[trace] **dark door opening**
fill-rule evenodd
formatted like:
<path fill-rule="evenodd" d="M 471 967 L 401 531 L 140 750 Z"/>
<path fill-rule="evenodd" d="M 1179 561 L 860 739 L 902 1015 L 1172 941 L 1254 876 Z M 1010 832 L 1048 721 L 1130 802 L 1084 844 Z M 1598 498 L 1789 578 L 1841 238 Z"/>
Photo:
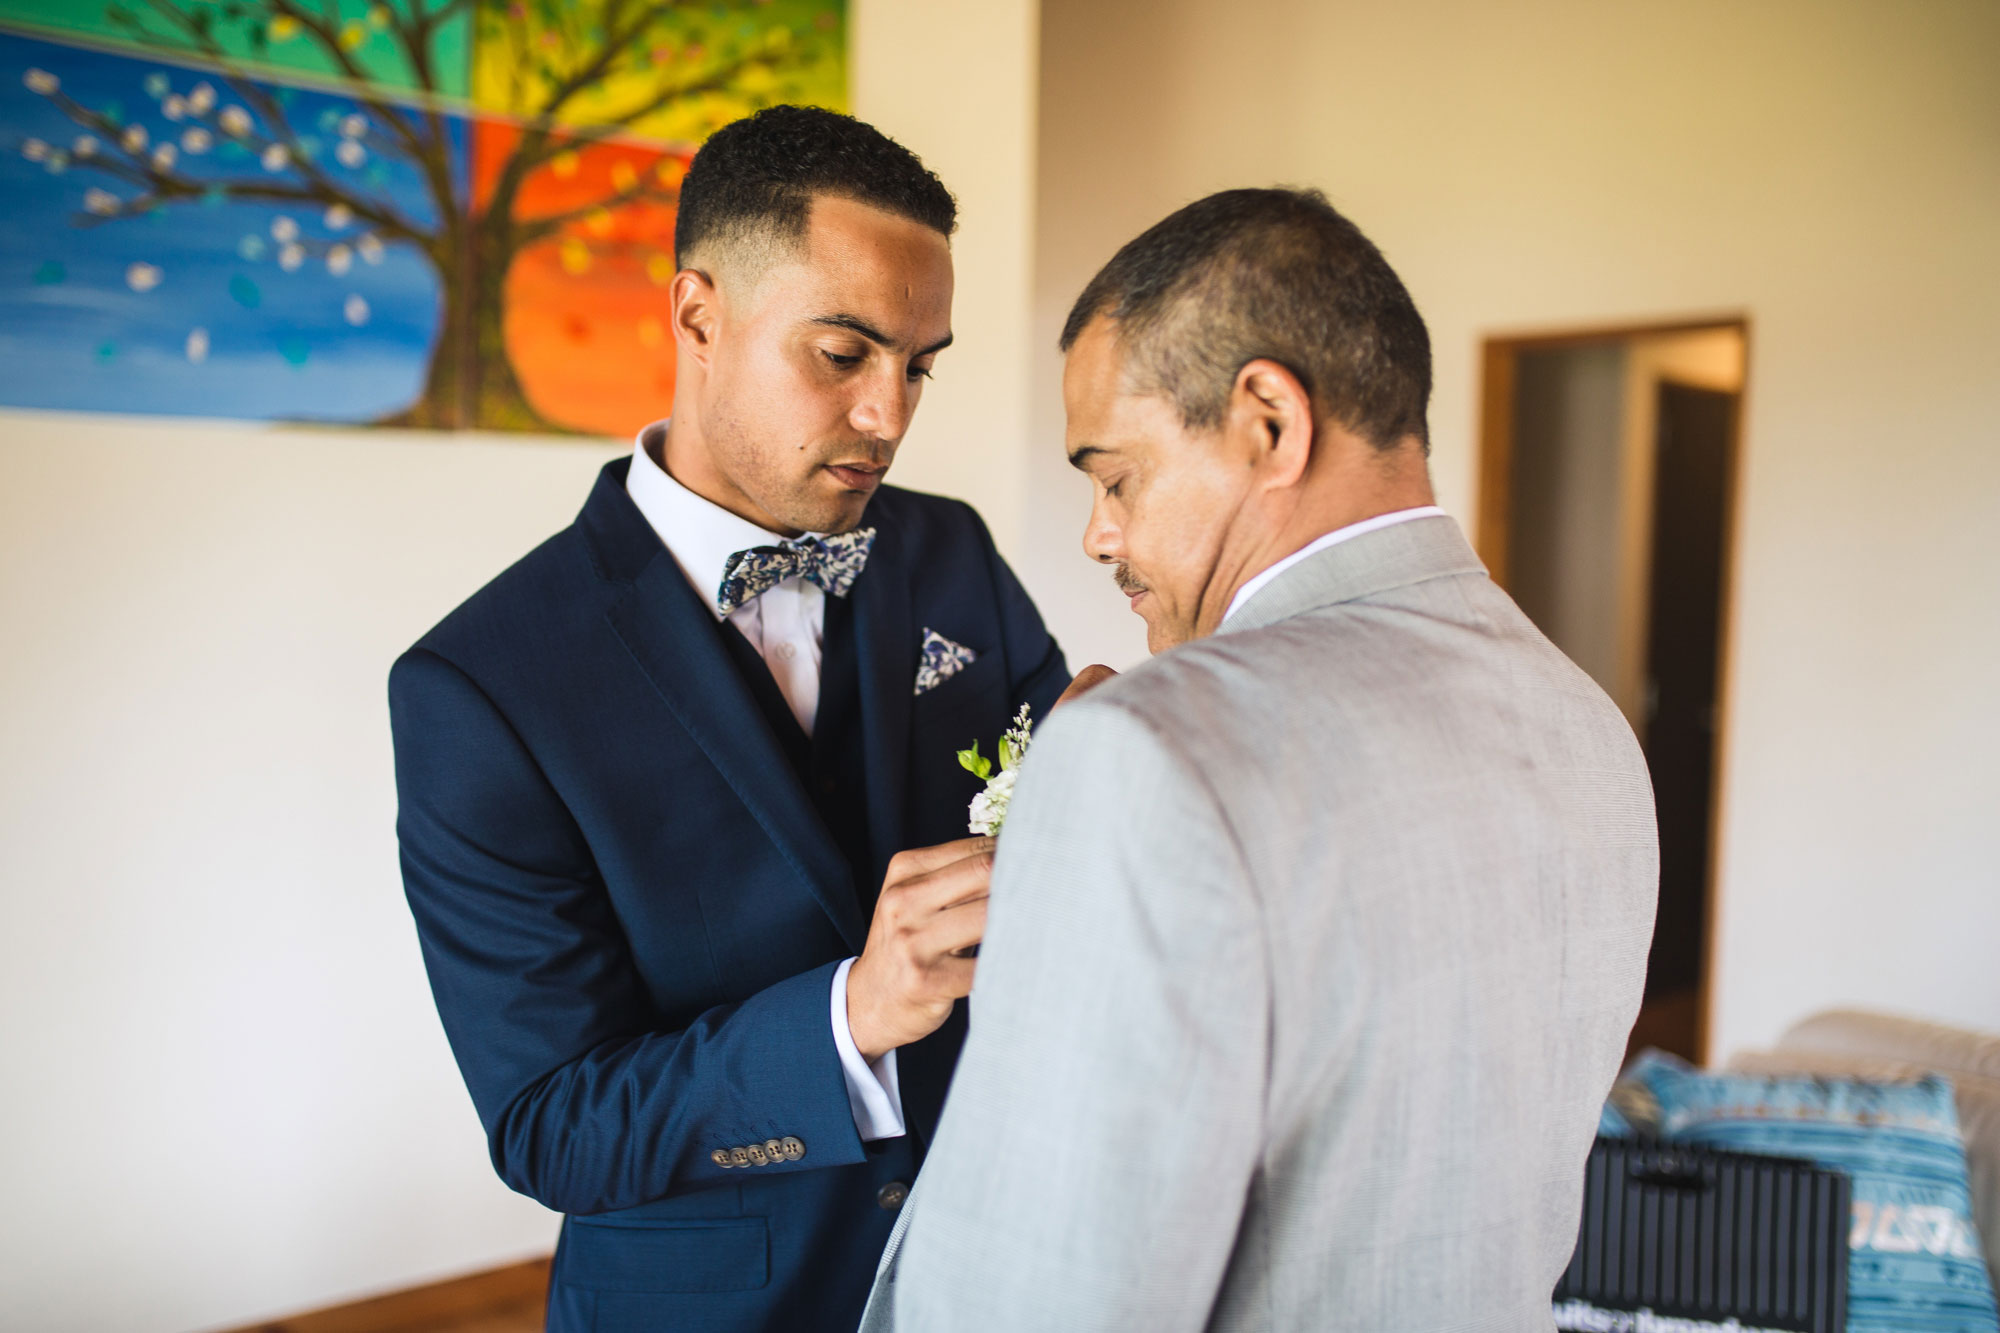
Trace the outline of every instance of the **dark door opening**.
<path fill-rule="evenodd" d="M 1646 753 L 1653 778 L 1661 839 L 1660 900 L 1644 1001 L 1631 1046 L 1657 1046 L 1700 1062 L 1707 1056 L 1716 798 L 1721 756 L 1730 523 L 1747 344 L 1745 322 L 1728 321 L 1493 339 L 1486 344 L 1479 541 L 1488 568 L 1550 639 L 1599 682 L 1624 711 Z"/>
<path fill-rule="evenodd" d="M 1707 880 L 1712 851 L 1711 798 L 1713 788 L 1727 490 L 1740 395 L 1668 381 L 1659 384 L 1648 625 L 1646 716 L 1642 739 L 1653 778 L 1661 841 L 1660 901 L 1647 982 L 1648 1001 L 1694 1007 L 1701 980 L 1707 921 Z"/>

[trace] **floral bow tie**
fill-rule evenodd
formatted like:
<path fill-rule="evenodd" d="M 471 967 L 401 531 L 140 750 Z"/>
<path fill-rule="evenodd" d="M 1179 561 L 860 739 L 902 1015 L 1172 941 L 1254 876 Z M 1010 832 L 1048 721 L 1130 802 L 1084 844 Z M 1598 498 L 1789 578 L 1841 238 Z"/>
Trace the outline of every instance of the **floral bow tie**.
<path fill-rule="evenodd" d="M 720 614 L 726 617 L 787 578 L 804 577 L 833 597 L 845 598 L 865 566 L 877 530 L 872 527 L 818 538 L 808 537 L 780 545 L 762 546 L 735 553 L 726 564 L 715 602 Z"/>

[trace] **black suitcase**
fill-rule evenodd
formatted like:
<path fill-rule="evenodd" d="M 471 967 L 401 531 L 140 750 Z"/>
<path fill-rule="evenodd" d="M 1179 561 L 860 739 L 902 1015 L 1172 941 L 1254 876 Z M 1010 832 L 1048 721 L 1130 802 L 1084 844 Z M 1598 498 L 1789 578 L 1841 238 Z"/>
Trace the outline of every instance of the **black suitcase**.
<path fill-rule="evenodd" d="M 1556 1328 L 1581 1333 L 1695 1333 L 1707 1329 L 1737 1333 L 1784 1329 L 1788 1333 L 1841 1333 L 1845 1325 L 1851 1184 L 1846 1174 L 1797 1159 L 1710 1151 L 1642 1141 L 1599 1138 L 1589 1156 L 1578 1246 L 1553 1296 Z"/>

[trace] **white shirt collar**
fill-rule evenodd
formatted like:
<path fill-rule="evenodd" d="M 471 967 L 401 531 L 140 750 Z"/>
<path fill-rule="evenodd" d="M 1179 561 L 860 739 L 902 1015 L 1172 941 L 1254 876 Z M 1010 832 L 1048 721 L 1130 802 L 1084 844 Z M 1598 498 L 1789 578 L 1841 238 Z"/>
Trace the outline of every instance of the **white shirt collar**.
<path fill-rule="evenodd" d="M 1312 555 L 1348 540 L 1385 528 L 1416 519 L 1444 515 L 1444 511 L 1438 506 L 1428 505 L 1378 515 L 1324 534 L 1299 550 L 1275 563 L 1251 578 L 1237 591 L 1223 617 L 1224 623 L 1257 593 L 1288 569 Z"/>
<path fill-rule="evenodd" d="M 738 552 L 758 546 L 778 545 L 787 540 L 729 511 L 686 488 L 655 462 L 647 444 L 662 440 L 668 423 L 664 420 L 650 424 L 639 433 L 627 482 L 628 494 L 710 610 L 718 615 L 715 602 L 728 561 Z"/>

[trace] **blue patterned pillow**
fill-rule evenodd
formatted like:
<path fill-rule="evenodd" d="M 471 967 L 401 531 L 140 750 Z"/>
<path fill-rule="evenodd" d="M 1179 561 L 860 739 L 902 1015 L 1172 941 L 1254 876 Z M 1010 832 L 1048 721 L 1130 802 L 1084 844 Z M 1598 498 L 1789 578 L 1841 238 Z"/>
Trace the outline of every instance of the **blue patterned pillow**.
<path fill-rule="evenodd" d="M 1950 1081 L 1934 1075 L 1906 1082 L 1702 1072 L 1660 1052 L 1648 1051 L 1621 1077 L 1617 1100 L 1628 1116 L 1668 1140 L 1728 1150 L 1809 1158 L 1847 1173 L 1853 1181 L 1853 1224 L 1850 1234 L 1848 1333 L 2000 1333 L 2000 1317 L 1973 1220 L 1965 1156 Z"/>

